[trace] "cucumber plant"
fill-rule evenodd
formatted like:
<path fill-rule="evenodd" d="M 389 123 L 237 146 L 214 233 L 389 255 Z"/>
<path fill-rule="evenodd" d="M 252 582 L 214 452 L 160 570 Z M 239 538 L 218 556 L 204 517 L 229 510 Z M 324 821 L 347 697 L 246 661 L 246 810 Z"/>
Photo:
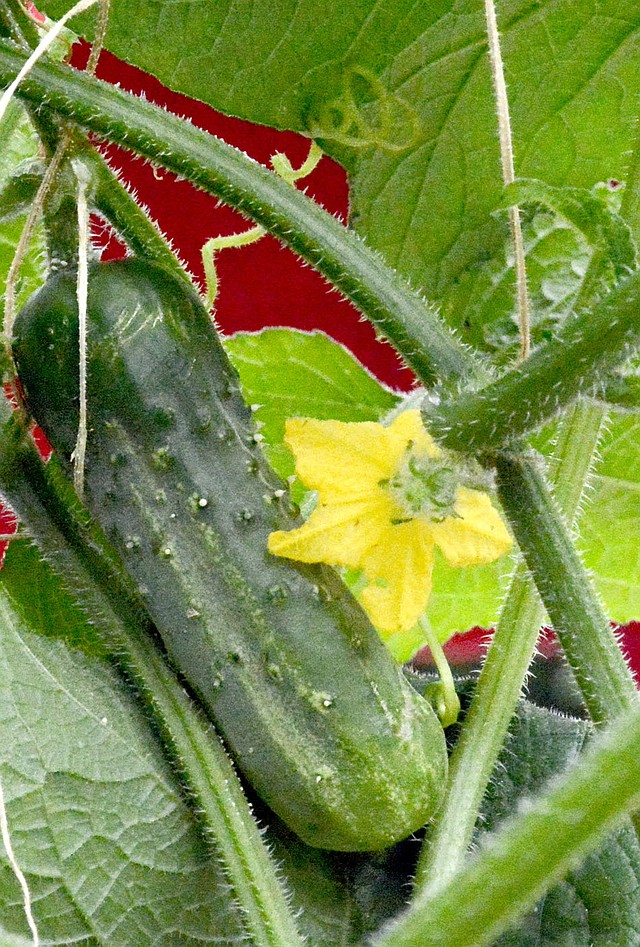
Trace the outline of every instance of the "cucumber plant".
<path fill-rule="evenodd" d="M 14 403 L 0 406 L 0 493 L 21 522 L 0 574 L 0 733 L 0 939 L 9 943 L 249 943 L 274 947 L 376 943 L 383 947 L 640 943 L 638 709 L 635 681 L 609 623 L 640 616 L 632 538 L 637 502 L 638 145 L 633 140 L 639 16 L 606 0 L 598 20 L 566 0 L 523 9 L 508 3 L 421 5 L 348 3 L 328 21 L 316 0 L 244 10 L 231 2 L 187 15 L 173 4 L 79 6 L 78 30 L 95 40 L 86 72 L 67 65 L 70 43 L 35 47 L 67 11 L 61 0 L 46 0 L 44 15 L 0 0 L 0 111 L 0 227 L 7 250 L 3 372 Z M 256 225 L 238 246 L 270 232 L 348 297 L 415 374 L 412 392 L 390 391 L 327 337 L 283 329 L 223 339 L 176 253 L 96 150 L 97 137 L 118 144 L 236 208 Z M 182 92 L 248 120 L 304 133 L 348 171 L 352 212 L 346 226 L 295 187 L 296 173 L 280 155 L 278 175 L 193 124 L 93 76 L 102 45 Z M 544 621 L 553 624 L 566 658 L 562 674 L 593 725 L 534 709 L 520 696 Z M 497 623 L 482 667 L 469 679 L 448 669 L 440 646 L 456 631 Z M 91 211 L 106 219 L 132 254 L 121 262 L 101 262 L 86 236 Z M 425 678 L 399 666 L 427 641 L 438 670 Z M 53 446 L 53 459 L 43 462 L 32 441 L 34 419 Z M 490 550 L 509 545 L 497 504 L 519 548 L 517 565 Z M 271 554 L 273 534 L 290 536 L 287 559 Z M 461 700 L 465 716 L 444 736 Z M 532 797 L 513 815 L 514 796 Z"/>

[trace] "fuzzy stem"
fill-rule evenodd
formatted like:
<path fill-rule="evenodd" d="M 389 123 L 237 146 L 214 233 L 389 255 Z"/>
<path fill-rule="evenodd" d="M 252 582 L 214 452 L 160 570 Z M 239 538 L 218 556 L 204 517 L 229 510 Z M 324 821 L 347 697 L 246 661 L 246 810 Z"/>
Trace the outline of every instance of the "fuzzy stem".
<path fill-rule="evenodd" d="M 503 183 L 507 187 L 515 182 L 512 135 L 507 91 L 494 0 L 485 0 L 485 11 L 489 49 L 497 111 Z M 509 219 L 513 242 L 516 280 L 516 294 L 520 342 L 519 359 L 523 360 L 529 356 L 531 347 L 530 312 L 527 284 L 525 254 L 519 207 L 515 204 L 509 208 Z"/>
<path fill-rule="evenodd" d="M 55 41 L 69 19 L 84 11 L 98 0 L 79 0 L 76 4 L 63 15 L 41 39 L 36 49 L 32 51 L 23 63 L 15 76 L 0 97 L 0 120 L 14 95 L 20 84 L 38 61 Z"/>
<path fill-rule="evenodd" d="M 193 182 L 264 226 L 320 272 L 349 298 L 392 344 L 424 384 L 432 384 L 436 378 L 460 379 L 481 368 L 438 318 L 435 311 L 355 235 L 313 201 L 286 184 L 283 180 L 229 145 L 155 106 L 63 66 L 41 63 L 34 67 L 17 92 L 30 102 L 46 104 L 65 117 L 127 147 Z M 24 56 L 0 40 L 0 81 L 9 81 L 22 64 Z"/>
<path fill-rule="evenodd" d="M 105 42 L 108 24 L 110 9 L 110 0 L 98 0 L 99 5 L 98 18 L 95 34 L 86 68 L 86 72 L 91 75 L 95 74 L 99 59 Z"/>
<path fill-rule="evenodd" d="M 79 339 L 79 422 L 76 442 L 72 455 L 74 485 L 80 499 L 84 494 L 85 459 L 88 429 L 87 414 L 87 309 L 88 287 L 88 258 L 90 245 L 89 222 L 89 209 L 87 199 L 87 191 L 90 184 L 90 175 L 84 164 L 76 159 L 72 160 L 78 184 L 77 198 L 78 244 L 77 292 Z"/>
<path fill-rule="evenodd" d="M 538 594 L 524 564 L 520 562 L 514 574 L 457 744 L 450 758 L 449 777 L 446 797 L 437 817 L 435 827 L 422 851 L 416 881 L 418 890 L 438 878 L 443 882 L 453 876 L 463 862 L 472 839 L 482 801 L 512 718 L 535 647 L 544 615 Z M 579 401 L 562 424 L 554 456 L 554 479 L 557 497 L 568 520 L 574 521 L 602 426 L 604 409 L 594 403 Z"/>
<path fill-rule="evenodd" d="M 214 854 L 221 864 L 244 918 L 249 941 L 261 947 L 301 947 L 302 943 L 288 901 L 232 765 L 212 727 L 199 712 L 166 664 L 151 637 L 152 628 L 122 575 L 117 570 L 113 553 L 73 496 L 54 460 L 45 468 L 20 423 L 11 418 L 1 433 L 0 484 L 3 494 L 26 524 L 45 557 L 86 609 L 124 672 L 136 687 L 194 804 Z"/>
<path fill-rule="evenodd" d="M 539 347 L 526 362 L 504 374 L 499 380 L 480 391 L 463 394 L 453 402 L 425 409 L 425 422 L 432 434 L 448 447 L 465 452 L 478 453 L 496 450 L 536 428 L 579 395 L 596 390 L 608 372 L 623 362 L 640 341 L 640 322 L 637 315 L 640 302 L 640 271 L 630 275 L 590 310 L 568 318 L 553 340 Z"/>
<path fill-rule="evenodd" d="M 605 733 L 596 738 L 578 763 L 556 783 L 530 803 L 527 809 L 495 833 L 491 842 L 464 868 L 442 885 L 437 881 L 422 893 L 403 916 L 373 941 L 376 947 L 483 947 L 492 943 L 602 841 L 604 835 L 622 821 L 624 815 L 640 805 L 640 712 L 636 706 Z"/>
<path fill-rule="evenodd" d="M 133 196 L 97 151 L 85 142 L 82 147 L 78 146 L 77 152 L 84 162 L 90 169 L 93 187 L 92 199 L 96 210 L 110 223 L 118 235 L 136 255 L 156 262 L 193 291 L 194 283 L 156 224 L 136 201 Z"/>
<path fill-rule="evenodd" d="M 441 680 L 437 685 L 436 709 L 443 728 L 449 727 L 457 722 L 460 709 L 460 701 L 456 690 L 452 672 L 441 645 L 426 615 L 422 615 L 418 622 L 424 634 L 424 639 L 430 650 L 435 665 Z"/>
<path fill-rule="evenodd" d="M 614 634 L 573 543 L 559 508 L 550 492 L 537 462 L 531 458 L 499 454 L 496 463 L 499 496 L 547 611 L 549 618 L 572 668 L 590 714 L 596 723 L 609 721 L 639 704 L 635 682 L 619 648 Z"/>

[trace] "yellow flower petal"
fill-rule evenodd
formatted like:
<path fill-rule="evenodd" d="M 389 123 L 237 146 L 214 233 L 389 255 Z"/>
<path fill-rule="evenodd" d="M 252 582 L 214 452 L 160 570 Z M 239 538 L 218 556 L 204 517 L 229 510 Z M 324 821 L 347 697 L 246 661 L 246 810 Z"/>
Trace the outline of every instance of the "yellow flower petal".
<path fill-rule="evenodd" d="M 272 533 L 268 540 L 268 549 L 273 554 L 303 562 L 324 562 L 328 564 L 358 568 L 364 555 L 380 541 L 380 537 L 388 525 L 390 514 L 390 504 L 379 490 L 367 499 L 335 504 L 319 504 L 307 522 L 300 527 L 288 532 L 280 531 Z"/>
<path fill-rule="evenodd" d="M 434 554 L 434 544 L 423 524 L 415 520 L 395 526 L 388 525 L 378 542 L 362 559 L 361 566 L 370 583 L 361 594 L 359 599 L 373 623 L 384 636 L 411 629 L 425 610 L 430 593 Z"/>
<path fill-rule="evenodd" d="M 322 500 L 335 502 L 367 497 L 371 491 L 377 490 L 379 481 L 387 478 L 396 470 L 395 458 L 388 454 L 383 434 L 385 429 L 375 422 L 351 423 L 300 418 L 287 419 L 285 431 L 285 441 L 294 453 L 297 473 L 306 487 L 319 491 Z"/>
<path fill-rule="evenodd" d="M 463 567 L 490 563 L 505 553 L 512 547 L 512 540 L 499 514 L 487 494 L 466 488 L 459 488 L 455 506 L 457 517 L 448 517 L 440 523 L 429 523 L 428 528 L 435 542 L 440 548 L 450 564 L 455 567 Z"/>
<path fill-rule="evenodd" d="M 413 444 L 413 453 L 435 458 L 441 455 L 441 451 L 433 439 L 427 432 L 422 423 L 420 410 L 412 409 L 401 413 L 385 431 L 387 446 L 387 450 L 394 455 L 394 470 L 395 470 L 409 444 Z"/>
<path fill-rule="evenodd" d="M 434 457 L 441 453 L 422 425 L 419 410 L 413 410 L 401 413 L 388 428 L 374 422 L 359 422 L 355 423 L 303 418 L 287 419 L 285 429 L 285 441 L 294 453 L 297 474 L 307 487 L 318 491 L 323 501 L 330 502 L 346 501 L 364 497 L 377 488 L 380 481 L 390 478 L 396 471 L 408 447 L 412 445 L 415 452 Z"/>

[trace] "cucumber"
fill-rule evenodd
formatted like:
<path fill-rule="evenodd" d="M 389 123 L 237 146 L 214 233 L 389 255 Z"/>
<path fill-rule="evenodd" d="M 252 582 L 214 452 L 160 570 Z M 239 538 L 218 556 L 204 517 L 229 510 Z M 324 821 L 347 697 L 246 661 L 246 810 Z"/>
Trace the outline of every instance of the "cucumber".
<path fill-rule="evenodd" d="M 283 486 L 265 462 L 235 375 L 208 315 L 196 295 L 155 266 L 134 258 L 90 267 L 88 310 L 88 384 L 89 430 L 86 463 L 86 503 L 119 552 L 177 670 L 202 701 L 221 732 L 237 764 L 263 800 L 309 845 L 344 851 L 383 849 L 423 825 L 438 807 L 444 788 L 447 763 L 443 730 L 429 703 L 410 688 L 360 608 L 331 569 L 281 561 L 266 552 L 269 532 L 298 525 Z M 63 272 L 53 276 L 27 304 L 16 322 L 14 352 L 28 406 L 64 462 L 69 463 L 78 425 L 78 326 L 75 275 Z"/>

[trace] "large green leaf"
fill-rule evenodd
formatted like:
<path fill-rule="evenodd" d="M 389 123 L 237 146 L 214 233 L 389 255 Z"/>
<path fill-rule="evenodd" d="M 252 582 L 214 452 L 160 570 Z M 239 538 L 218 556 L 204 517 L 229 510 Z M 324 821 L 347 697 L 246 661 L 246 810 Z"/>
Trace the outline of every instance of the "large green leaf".
<path fill-rule="evenodd" d="M 610 945 L 637 945 L 640 938 L 640 846 L 631 824 L 627 821 L 617 832 L 609 837 L 600 849 L 569 874 L 564 882 L 552 889 L 517 929 L 501 937 L 496 947 L 606 947 Z M 590 728 L 585 722 L 556 714 L 523 701 L 520 705 L 484 805 L 482 820 L 482 834 L 488 832 L 538 791 L 548 780 L 572 764 L 589 736 Z"/>
<path fill-rule="evenodd" d="M 116 945 L 187 944 L 210 943 L 222 929 L 230 946 L 242 940 L 240 925 L 219 870 L 196 829 L 171 776 L 149 726 L 109 665 L 79 645 L 86 625 L 34 553 L 15 544 L 1 575 L 0 604 L 0 775 L 16 857 L 28 881 L 41 939 L 50 944 L 88 943 Z M 4 856 L 0 857 L 0 898 L 3 926 L 12 933 L 28 934 L 20 890 Z M 54 632 L 44 633 L 47 613 L 55 624 Z M 26 606 L 36 591 L 40 599 L 38 608 Z"/>
<path fill-rule="evenodd" d="M 604 600 L 610 616 L 614 621 L 625 622 L 640 617 L 640 470 L 640 413 L 614 414 L 600 451 L 601 458 L 591 482 L 589 501 L 580 522 L 580 544 L 587 566 L 592 570 L 596 585 Z"/>
<path fill-rule="evenodd" d="M 399 0 L 391 4 L 346 0 L 337 7 L 322 0 L 275 0 L 254 5 L 236 0 L 197 5 L 163 0 L 114 0 L 106 45 L 116 54 L 161 78 L 168 86 L 239 117 L 313 135 L 349 169 L 351 182 L 352 222 L 374 247 L 432 298 L 445 299 L 469 268 L 480 264 L 500 248 L 507 233 L 506 216 L 491 216 L 500 199 L 501 183 L 496 124 L 482 4 L 465 0 L 437 0 L 427 3 Z M 623 178 L 633 140 L 640 72 L 639 55 L 640 10 L 634 0 L 504 0 L 497 4 L 513 122 L 517 174 L 585 188 L 612 177 Z M 67 7 L 66 0 L 47 0 L 46 11 L 59 16 Z"/>

